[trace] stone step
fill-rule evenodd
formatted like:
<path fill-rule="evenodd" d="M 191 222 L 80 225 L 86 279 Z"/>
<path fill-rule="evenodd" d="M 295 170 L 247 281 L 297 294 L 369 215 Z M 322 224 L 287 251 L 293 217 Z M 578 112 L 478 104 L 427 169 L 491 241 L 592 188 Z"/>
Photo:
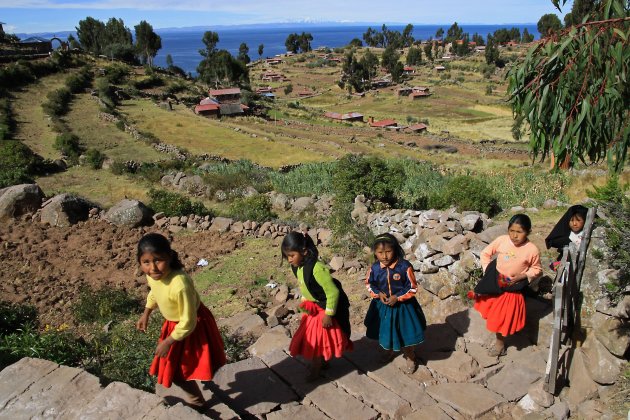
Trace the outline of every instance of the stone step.
<path fill-rule="evenodd" d="M 203 414 L 211 418 L 215 418 L 225 420 L 239 419 L 241 417 L 219 398 L 220 397 L 212 392 L 207 384 L 197 380 L 198 387 L 199 386 L 206 401 L 206 409 Z M 164 387 L 157 383 L 156 388 L 156 395 L 162 398 L 170 405 L 174 406 L 178 403 L 183 403 L 185 400 L 185 394 L 183 390 L 175 384 L 168 388 Z"/>
<path fill-rule="evenodd" d="M 411 375 L 404 374 L 398 367 L 398 358 L 392 362 L 384 364 L 379 361 L 380 354 L 377 341 L 363 338 L 353 340 L 354 344 L 354 351 L 350 352 L 344 354 L 344 358 L 348 360 L 354 365 L 364 372 L 372 379 L 398 395 L 410 404 L 413 410 L 418 410 L 428 404 L 435 404 L 435 401 L 430 398 L 426 393 L 424 384 L 420 377 L 421 375 L 420 369 L 415 373 Z"/>
<path fill-rule="evenodd" d="M 63 366 L 45 360 L 29 358 L 24 358 L 0 372 L 0 418 L 12 419 L 23 418 L 75 418 L 82 407 L 101 391 L 100 384 L 98 378 L 80 369 Z"/>
<path fill-rule="evenodd" d="M 374 419 L 378 417 L 379 413 L 333 384 L 327 379 L 323 378 L 317 381 L 311 382 L 306 381 L 308 370 L 306 366 L 295 358 L 291 357 L 279 349 L 263 356 L 263 361 L 298 393 L 303 399 L 302 404 L 306 406 L 312 404 L 329 417 L 340 420 L 363 419 Z"/>
<path fill-rule="evenodd" d="M 296 393 L 271 369 L 257 357 L 253 357 L 241 361 L 223 366 L 216 373 L 212 382 L 207 383 L 208 388 L 217 395 L 239 414 L 244 413 L 253 416 L 262 416 L 274 410 L 283 404 L 298 400 Z"/>
<path fill-rule="evenodd" d="M 307 406 L 297 403 L 290 403 L 281 406 L 281 409 L 270 413 L 266 416 L 266 420 L 281 420 L 288 419 L 311 420 L 328 420 L 329 418 L 316 408 L 311 406 Z"/>
<path fill-rule="evenodd" d="M 465 417 L 475 419 L 490 411 L 505 401 L 501 396 L 477 384 L 467 383 L 450 383 L 448 384 L 441 384 L 427 387 L 427 393 L 440 403 L 446 404 Z"/>
<path fill-rule="evenodd" d="M 154 412 L 161 412 L 166 410 L 161 398 L 154 394 L 135 389 L 124 383 L 120 382 L 113 382 L 100 392 L 86 405 L 80 408 L 80 412 L 75 418 L 83 420 L 94 419 L 127 419 L 132 420 L 144 418 L 147 413 Z"/>

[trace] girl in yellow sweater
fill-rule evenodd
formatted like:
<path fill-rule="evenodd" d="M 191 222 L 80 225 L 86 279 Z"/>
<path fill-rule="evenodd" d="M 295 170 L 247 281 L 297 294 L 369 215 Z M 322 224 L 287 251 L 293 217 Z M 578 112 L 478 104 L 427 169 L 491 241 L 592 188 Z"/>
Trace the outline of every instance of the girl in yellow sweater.
<path fill-rule="evenodd" d="M 226 363 L 224 345 L 213 316 L 207 307 L 202 303 L 191 278 L 182 271 L 183 267 L 177 253 L 171 249 L 169 241 L 162 235 L 152 232 L 142 237 L 137 246 L 137 258 L 141 269 L 146 276 L 150 288 L 145 309 L 136 326 L 138 330 L 145 331 L 152 311 L 157 307 L 165 319 L 150 370 L 150 375 L 157 375 L 157 382 L 167 388 L 174 383 L 187 393 L 186 402 L 194 408 L 201 409 L 205 400 L 195 380 L 210 381 L 217 369 Z"/>

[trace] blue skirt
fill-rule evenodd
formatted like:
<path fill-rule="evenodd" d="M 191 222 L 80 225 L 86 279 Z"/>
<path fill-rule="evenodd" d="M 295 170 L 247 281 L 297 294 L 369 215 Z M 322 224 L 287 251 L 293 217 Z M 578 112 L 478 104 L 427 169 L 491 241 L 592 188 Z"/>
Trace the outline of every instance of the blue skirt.
<path fill-rule="evenodd" d="M 422 310 L 415 297 L 405 301 L 397 303 L 392 307 L 383 303 L 378 299 L 373 299 L 367 312 L 364 323 L 367 328 L 366 335 L 368 338 L 378 340 L 381 347 L 387 350 L 399 351 L 404 347 L 413 346 L 424 342 L 424 331 L 426 328 L 426 319 Z"/>

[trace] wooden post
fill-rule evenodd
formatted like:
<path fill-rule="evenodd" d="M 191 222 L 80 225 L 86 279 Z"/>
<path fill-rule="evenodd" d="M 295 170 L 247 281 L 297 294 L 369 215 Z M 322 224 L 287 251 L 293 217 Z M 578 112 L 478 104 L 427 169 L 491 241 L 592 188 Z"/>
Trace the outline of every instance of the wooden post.
<path fill-rule="evenodd" d="M 589 208 L 587 215 L 584 227 L 584 235 L 582 241 L 580 245 L 578 259 L 578 265 L 576 269 L 576 275 L 575 277 L 578 293 L 581 289 L 581 283 L 586 260 L 586 255 L 588 247 L 590 243 L 593 228 L 593 224 L 595 216 L 597 211 L 597 207 Z"/>
<path fill-rule="evenodd" d="M 566 280 L 568 281 L 570 264 L 568 247 L 564 247 L 563 254 L 560 265 L 556 274 L 553 289 L 553 313 L 554 317 L 552 334 L 543 387 L 546 392 L 555 393 L 558 365 L 558 360 L 562 330 L 564 305 Z"/>

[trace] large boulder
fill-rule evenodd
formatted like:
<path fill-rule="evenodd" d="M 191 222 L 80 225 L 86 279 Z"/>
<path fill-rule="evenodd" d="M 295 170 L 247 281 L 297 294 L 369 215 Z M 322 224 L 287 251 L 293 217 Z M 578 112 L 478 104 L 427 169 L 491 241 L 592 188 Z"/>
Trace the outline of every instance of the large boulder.
<path fill-rule="evenodd" d="M 115 205 L 106 213 L 105 218 L 109 222 L 118 226 L 131 228 L 146 225 L 151 225 L 153 221 L 152 217 L 153 211 L 141 202 L 137 200 L 124 199 Z"/>
<path fill-rule="evenodd" d="M 290 206 L 290 199 L 284 194 L 273 191 L 268 194 L 270 199 L 271 205 L 274 210 L 286 211 Z"/>
<path fill-rule="evenodd" d="M 64 193 L 56 196 L 44 203 L 41 212 L 41 222 L 50 224 L 52 226 L 67 227 L 81 221 L 88 220 L 90 209 L 96 206 L 83 198 Z"/>
<path fill-rule="evenodd" d="M 40 208 L 44 194 L 37 184 L 22 184 L 0 189 L 0 220 L 5 220 L 23 215 L 29 213 L 34 213 Z"/>
<path fill-rule="evenodd" d="M 294 202 L 291 208 L 292 211 L 296 213 L 301 213 L 314 206 L 315 201 L 313 198 L 309 197 L 298 197 Z"/>

